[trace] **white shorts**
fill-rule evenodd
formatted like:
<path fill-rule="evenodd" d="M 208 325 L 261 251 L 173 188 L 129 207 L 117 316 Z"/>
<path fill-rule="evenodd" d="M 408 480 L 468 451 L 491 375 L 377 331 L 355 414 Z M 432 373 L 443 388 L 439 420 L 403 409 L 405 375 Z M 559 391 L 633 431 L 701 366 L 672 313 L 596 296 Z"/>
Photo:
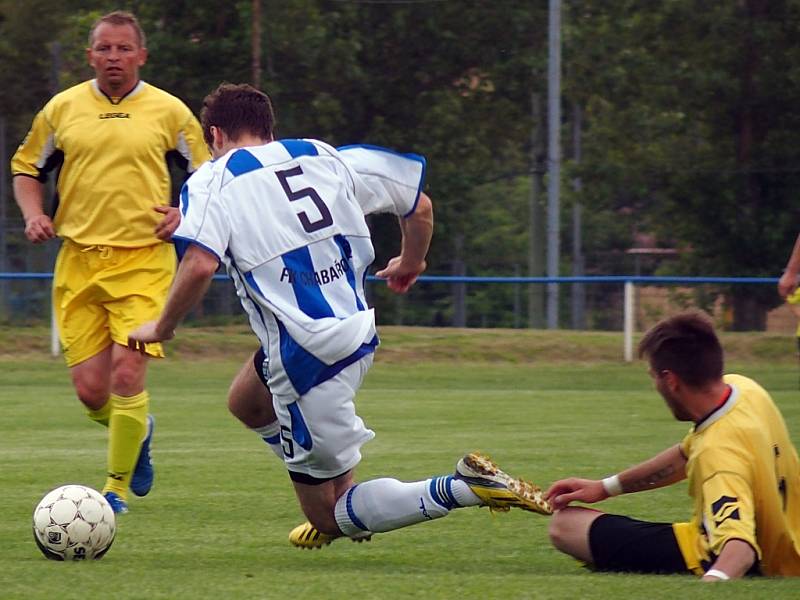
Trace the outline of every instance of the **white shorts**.
<path fill-rule="evenodd" d="M 354 398 L 373 362 L 374 354 L 370 353 L 342 370 L 332 378 L 314 387 L 301 397 L 291 396 L 273 396 L 273 405 L 280 424 L 280 433 L 285 463 L 290 473 L 308 476 L 317 479 L 330 479 L 343 474 L 355 467 L 361 460 L 360 447 L 375 436 L 374 432 L 366 427 L 363 421 L 355 412 Z"/>

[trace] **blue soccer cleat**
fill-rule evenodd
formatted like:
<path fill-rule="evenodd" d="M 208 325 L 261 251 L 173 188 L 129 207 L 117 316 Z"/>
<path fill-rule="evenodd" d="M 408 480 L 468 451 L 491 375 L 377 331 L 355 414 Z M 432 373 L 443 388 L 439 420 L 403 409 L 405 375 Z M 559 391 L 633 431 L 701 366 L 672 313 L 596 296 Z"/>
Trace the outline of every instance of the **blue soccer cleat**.
<path fill-rule="evenodd" d="M 154 477 L 154 471 L 150 455 L 150 446 L 154 429 L 154 417 L 151 415 L 147 415 L 147 434 L 142 443 L 139 455 L 130 484 L 131 491 L 137 496 L 141 497 L 147 495 L 152 488 Z"/>
<path fill-rule="evenodd" d="M 125 514 L 129 511 L 127 503 L 114 492 L 109 491 L 103 494 L 115 514 Z"/>

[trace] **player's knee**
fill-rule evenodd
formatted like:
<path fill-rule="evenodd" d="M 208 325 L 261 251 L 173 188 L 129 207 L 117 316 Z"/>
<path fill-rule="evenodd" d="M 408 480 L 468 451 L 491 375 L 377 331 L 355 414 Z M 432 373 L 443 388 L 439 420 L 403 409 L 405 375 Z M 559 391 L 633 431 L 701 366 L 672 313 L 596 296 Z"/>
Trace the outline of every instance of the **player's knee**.
<path fill-rule="evenodd" d="M 74 388 L 79 399 L 86 407 L 92 410 L 99 410 L 105 405 L 109 397 L 109 389 L 107 384 L 100 378 L 86 377 L 73 377 L 73 382 Z"/>
<path fill-rule="evenodd" d="M 238 385 L 234 382 L 228 393 L 227 406 L 231 414 L 248 427 L 253 428 L 263 427 L 275 421 L 276 417 L 269 394 L 261 387 L 253 389 Z"/>
<path fill-rule="evenodd" d="M 112 388 L 119 394 L 123 396 L 135 395 L 136 393 L 140 392 L 140 385 L 138 385 L 138 379 L 130 372 L 123 370 L 122 371 L 115 373 L 112 379 Z"/>
<path fill-rule="evenodd" d="M 227 406 L 230 413 L 235 417 L 241 421 L 245 421 L 244 420 L 245 415 L 240 401 L 236 394 L 234 386 L 231 386 L 228 393 L 227 400 Z"/>
<path fill-rule="evenodd" d="M 251 428 L 259 427 L 267 424 L 266 422 L 262 423 L 259 412 L 258 407 L 239 394 L 232 388 L 229 393 L 227 403 L 229 412 L 236 418 L 245 425 Z"/>
<path fill-rule="evenodd" d="M 571 519 L 570 509 L 565 509 L 554 513 L 549 522 L 548 529 L 548 533 L 550 540 L 554 547 L 563 552 L 569 553 L 570 544 L 574 528 Z"/>

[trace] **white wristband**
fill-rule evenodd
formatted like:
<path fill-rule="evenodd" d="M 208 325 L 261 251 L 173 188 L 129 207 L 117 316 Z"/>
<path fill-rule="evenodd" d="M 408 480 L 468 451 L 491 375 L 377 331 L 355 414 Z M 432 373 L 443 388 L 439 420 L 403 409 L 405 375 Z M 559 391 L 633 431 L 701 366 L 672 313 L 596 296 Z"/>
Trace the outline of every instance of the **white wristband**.
<path fill-rule="evenodd" d="M 610 496 L 617 496 L 623 493 L 623 489 L 618 475 L 613 475 L 602 480 L 602 485 L 606 492 Z"/>
<path fill-rule="evenodd" d="M 731 579 L 728 575 L 721 570 L 713 568 L 709 570 L 703 575 L 707 576 L 711 576 L 723 581 Z"/>

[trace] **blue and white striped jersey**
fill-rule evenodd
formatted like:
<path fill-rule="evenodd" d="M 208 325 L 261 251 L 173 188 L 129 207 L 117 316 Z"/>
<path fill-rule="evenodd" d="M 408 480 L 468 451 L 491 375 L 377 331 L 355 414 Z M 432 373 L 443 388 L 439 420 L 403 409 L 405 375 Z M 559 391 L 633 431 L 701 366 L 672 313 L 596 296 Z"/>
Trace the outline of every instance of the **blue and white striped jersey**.
<path fill-rule="evenodd" d="M 177 243 L 195 243 L 217 256 L 227 267 L 253 328 L 269 358 L 270 390 L 278 395 L 301 395 L 373 350 L 378 343 L 373 312 L 367 305 L 364 289 L 365 272 L 375 257 L 364 215 L 380 211 L 406 217 L 414 212 L 424 178 L 425 160 L 418 155 L 397 153 L 373 146 L 348 146 L 338 150 L 318 140 L 281 140 L 261 146 L 236 149 L 191 176 L 181 195 L 182 222 L 173 237 Z"/>

